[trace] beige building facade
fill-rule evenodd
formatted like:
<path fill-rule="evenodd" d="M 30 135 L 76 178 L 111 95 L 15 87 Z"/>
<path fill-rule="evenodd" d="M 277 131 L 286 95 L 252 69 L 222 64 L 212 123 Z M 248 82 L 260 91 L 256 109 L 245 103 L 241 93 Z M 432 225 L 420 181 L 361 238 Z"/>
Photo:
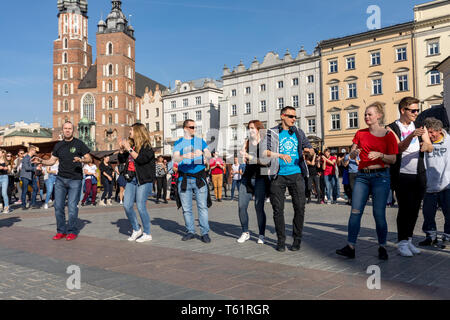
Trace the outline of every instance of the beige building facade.
<path fill-rule="evenodd" d="M 443 84 L 442 73 L 437 70 L 432 69 L 445 59 L 450 51 L 450 0 L 438 0 L 436 1 L 428 2 L 414 7 L 414 19 L 415 23 L 413 40 L 416 54 L 415 55 L 417 91 L 417 96 L 421 101 L 423 110 L 427 109 L 433 106 L 442 104 L 443 100 Z"/>
<path fill-rule="evenodd" d="M 413 61 L 414 51 L 412 38 L 413 34 L 414 22 L 410 22 L 339 38 L 322 41 L 318 44 L 318 48 L 321 52 L 321 70 L 324 140 L 324 146 L 329 148 L 336 152 L 340 152 L 344 147 L 347 151 L 357 130 L 367 127 L 364 121 L 365 108 L 372 103 L 378 101 L 384 103 L 385 113 L 384 123 L 388 124 L 398 118 L 398 103 L 404 96 L 414 96 L 416 92 Z"/>
<path fill-rule="evenodd" d="M 149 131 L 152 145 L 155 150 L 156 154 L 162 154 L 163 130 L 163 109 L 162 92 L 157 84 L 154 92 L 147 87 L 143 96 L 141 100 L 141 122 L 146 126 Z"/>

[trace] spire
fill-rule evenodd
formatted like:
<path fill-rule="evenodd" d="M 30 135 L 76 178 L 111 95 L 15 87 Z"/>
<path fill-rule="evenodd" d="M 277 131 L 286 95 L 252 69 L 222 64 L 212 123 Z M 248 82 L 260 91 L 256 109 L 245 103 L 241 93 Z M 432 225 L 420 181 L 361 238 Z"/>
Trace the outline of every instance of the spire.
<path fill-rule="evenodd" d="M 63 13 L 72 13 L 81 14 L 87 17 L 88 5 L 87 0 L 58 0 L 57 3 L 58 12 L 58 16 Z"/>
<path fill-rule="evenodd" d="M 112 5 L 112 9 L 106 19 L 106 26 L 103 28 L 102 19 L 99 23 L 99 28 L 98 33 L 108 33 L 123 32 L 130 36 L 134 38 L 134 28 L 128 25 L 128 21 L 125 15 L 122 11 L 121 4 L 122 6 L 122 1 L 116 0 L 111 1 Z"/>

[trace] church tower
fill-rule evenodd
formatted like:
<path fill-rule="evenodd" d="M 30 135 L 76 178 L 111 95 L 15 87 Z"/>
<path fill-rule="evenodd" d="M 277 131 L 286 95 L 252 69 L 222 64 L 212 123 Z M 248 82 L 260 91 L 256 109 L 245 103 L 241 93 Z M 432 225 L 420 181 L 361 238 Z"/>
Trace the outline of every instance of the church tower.
<path fill-rule="evenodd" d="M 96 115 L 96 139 L 100 150 L 110 150 L 116 148 L 119 137 L 120 138 L 128 136 L 129 126 L 136 122 L 136 90 L 135 67 L 135 46 L 134 29 L 129 23 L 121 8 L 122 1 L 112 1 L 112 9 L 105 21 L 99 21 L 96 38 L 97 66 L 97 87 L 98 89 Z"/>
<path fill-rule="evenodd" d="M 74 124 L 75 128 L 80 120 L 80 98 L 78 92 L 79 83 L 83 79 L 92 63 L 92 48 L 88 43 L 88 31 L 87 0 L 57 0 L 58 16 L 58 38 L 54 41 L 53 58 L 53 115 L 54 139 L 58 139 L 61 133 L 61 128 L 65 121 L 69 120 Z"/>

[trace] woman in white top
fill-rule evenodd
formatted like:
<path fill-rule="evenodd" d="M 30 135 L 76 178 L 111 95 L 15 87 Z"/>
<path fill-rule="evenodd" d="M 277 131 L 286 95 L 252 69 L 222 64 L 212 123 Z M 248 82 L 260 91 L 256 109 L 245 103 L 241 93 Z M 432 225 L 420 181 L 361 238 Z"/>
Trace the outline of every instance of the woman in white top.
<path fill-rule="evenodd" d="M 86 191 L 83 199 L 81 205 L 85 206 L 86 201 L 91 193 L 92 191 L 92 198 L 91 202 L 93 206 L 96 206 L 97 184 L 98 180 L 97 169 L 96 165 L 94 165 L 91 159 L 91 162 L 87 164 L 84 165 L 83 170 L 85 177 L 85 181 Z"/>
<path fill-rule="evenodd" d="M 46 188 L 46 198 L 45 202 L 44 209 L 48 209 L 48 204 L 53 200 L 51 200 L 54 187 L 56 181 L 56 177 L 58 173 L 59 163 L 59 161 L 55 161 L 57 162 L 52 166 L 48 166 L 44 167 L 45 176 L 44 179 L 45 184 Z"/>

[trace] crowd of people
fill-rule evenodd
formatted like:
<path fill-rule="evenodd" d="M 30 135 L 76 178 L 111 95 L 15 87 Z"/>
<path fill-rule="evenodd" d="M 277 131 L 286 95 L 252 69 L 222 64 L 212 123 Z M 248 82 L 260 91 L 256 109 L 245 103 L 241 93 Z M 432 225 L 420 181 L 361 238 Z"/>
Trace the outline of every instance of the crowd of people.
<path fill-rule="evenodd" d="M 270 202 L 272 208 L 277 240 L 276 250 L 282 252 L 286 250 L 285 202 L 289 195 L 294 211 L 292 226 L 292 251 L 300 250 L 303 232 L 306 205 L 315 196 L 317 204 L 334 204 L 340 199 L 341 179 L 347 204 L 351 206 L 348 224 L 347 244 L 335 253 L 354 259 L 362 215 L 367 204 L 371 200 L 379 246 L 378 257 L 383 260 L 389 259 L 386 248 L 388 227 L 386 219 L 386 207 L 397 199 L 398 205 L 397 225 L 398 251 L 401 256 L 410 257 L 421 253 L 413 243 L 413 232 L 423 203 L 425 241 L 420 241 L 419 246 L 437 245 L 438 241 L 435 218 L 438 207 L 442 208 L 445 219 L 442 241 L 450 241 L 450 140 L 440 120 L 428 117 L 422 125 L 415 122 L 419 113 L 419 100 L 408 96 L 399 102 L 399 119 L 388 125 L 384 126 L 384 106 L 378 102 L 367 106 L 364 117 L 367 128 L 356 131 L 350 151 L 343 149 L 340 154 L 334 154 L 327 148 L 322 152 L 313 148 L 303 131 L 294 125 L 297 118 L 295 107 L 286 106 L 280 112 L 281 123 L 275 127 L 267 130 L 259 120 L 250 121 L 247 126 L 248 136 L 230 166 L 214 150 L 210 150 L 207 143 L 195 134 L 196 122 L 189 119 L 183 122 L 183 137 L 176 141 L 171 161 L 156 156 L 151 146 L 148 130 L 139 122 L 130 127 L 129 137 L 119 141 L 117 155 L 119 164 L 112 167 L 109 156 L 104 157 L 97 168 L 87 146 L 73 135 L 73 124 L 67 121 L 63 127 L 64 139 L 56 144 L 50 157 L 40 158 L 36 156 L 37 148 L 31 145 L 27 151 L 20 150 L 15 160 L 10 153 L 0 151 L 0 184 L 4 214 L 8 213 L 13 199 L 26 210 L 28 193 L 32 209 L 37 206 L 36 198 L 38 193 L 46 209 L 53 199 L 58 232 L 53 239 L 75 240 L 80 232 L 77 228 L 78 203 L 96 205 L 98 184 L 104 188 L 99 205 L 111 205 L 114 186 L 116 190 L 116 198 L 121 203 L 133 230 L 128 241 L 145 242 L 152 240 L 150 218 L 146 203 L 155 188 L 156 202 L 174 200 L 182 210 L 187 233 L 181 239 L 186 241 L 196 238 L 192 199 L 196 200 L 201 240 L 210 243 L 208 211 L 212 204 L 211 195 L 213 191 L 216 202 L 222 202 L 231 180 L 230 200 L 234 201 L 237 190 L 237 214 L 242 230 L 238 243 L 250 240 L 248 206 L 254 200 L 258 230 L 257 243 L 264 244 L 267 219 L 265 203 Z M 67 224 L 64 212 L 67 198 L 69 217 Z M 135 203 L 141 220 L 141 227 L 134 208 Z M 48 196 L 43 196 L 44 185 Z M 16 197 L 14 189 L 19 191 Z"/>

